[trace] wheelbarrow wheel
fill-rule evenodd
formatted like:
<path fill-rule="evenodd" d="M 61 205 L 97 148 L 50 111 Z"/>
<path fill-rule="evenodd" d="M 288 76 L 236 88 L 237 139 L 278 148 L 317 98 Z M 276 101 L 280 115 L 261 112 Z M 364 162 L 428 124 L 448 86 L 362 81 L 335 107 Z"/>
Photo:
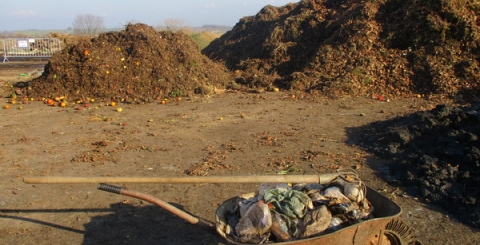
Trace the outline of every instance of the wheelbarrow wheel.
<path fill-rule="evenodd" d="M 422 243 L 416 240 L 413 234 L 413 230 L 404 222 L 401 219 L 398 218 L 391 220 L 385 227 L 383 234 L 388 241 L 389 241 L 391 245 L 422 245 Z"/>

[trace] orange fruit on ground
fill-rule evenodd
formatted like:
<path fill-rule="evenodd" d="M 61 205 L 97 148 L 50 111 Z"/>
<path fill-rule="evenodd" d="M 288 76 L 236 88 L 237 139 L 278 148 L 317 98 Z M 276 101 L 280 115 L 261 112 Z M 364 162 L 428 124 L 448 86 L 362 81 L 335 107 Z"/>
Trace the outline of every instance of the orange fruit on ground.
<path fill-rule="evenodd" d="M 112 103 L 111 101 L 109 105 L 113 107 L 114 105 L 115 107 L 116 103 L 112 101 Z"/>
<path fill-rule="evenodd" d="M 62 107 L 66 107 L 67 105 L 67 103 L 65 102 L 61 102 L 59 105 Z"/>
<path fill-rule="evenodd" d="M 5 109 L 9 109 L 11 107 L 8 105 L 4 105 L 3 108 Z"/>

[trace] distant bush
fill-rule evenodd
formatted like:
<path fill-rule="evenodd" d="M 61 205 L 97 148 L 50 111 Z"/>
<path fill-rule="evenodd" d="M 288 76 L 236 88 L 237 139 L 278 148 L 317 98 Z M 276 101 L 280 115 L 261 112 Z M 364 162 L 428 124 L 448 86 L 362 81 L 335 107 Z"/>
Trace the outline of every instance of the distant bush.
<path fill-rule="evenodd" d="M 97 35 L 105 30 L 104 21 L 102 17 L 100 16 L 95 15 L 91 14 L 87 14 L 83 15 L 77 15 L 74 20 L 72 26 L 73 24 L 73 28 L 74 34 L 84 36 L 93 36 Z"/>

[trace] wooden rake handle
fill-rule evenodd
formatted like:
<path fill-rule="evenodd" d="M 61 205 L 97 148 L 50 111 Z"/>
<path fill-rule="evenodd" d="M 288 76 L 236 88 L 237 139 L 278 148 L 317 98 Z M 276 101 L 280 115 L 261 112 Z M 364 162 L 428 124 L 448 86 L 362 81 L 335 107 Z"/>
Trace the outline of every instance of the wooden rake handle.
<path fill-rule="evenodd" d="M 342 173 L 327 173 L 329 174 L 309 175 L 261 175 L 239 176 L 208 176 L 163 177 L 67 177 L 54 176 L 34 177 L 24 177 L 23 182 L 29 184 L 68 184 L 91 183 L 167 183 L 171 184 L 174 183 L 312 183 L 327 184 Z"/>

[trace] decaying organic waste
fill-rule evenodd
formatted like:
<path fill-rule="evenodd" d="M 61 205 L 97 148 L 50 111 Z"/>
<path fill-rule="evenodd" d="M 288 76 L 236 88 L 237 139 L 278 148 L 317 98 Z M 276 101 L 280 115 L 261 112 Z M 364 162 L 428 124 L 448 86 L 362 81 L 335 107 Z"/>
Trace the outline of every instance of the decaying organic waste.
<path fill-rule="evenodd" d="M 28 97 L 53 98 L 61 96 L 72 102 L 77 100 L 84 101 L 91 97 L 99 101 L 112 101 L 132 103 L 146 103 L 167 97 L 190 96 L 196 94 L 208 94 L 214 92 L 216 87 L 223 88 L 228 87 L 232 79 L 228 71 L 222 66 L 213 62 L 202 54 L 194 40 L 182 32 L 158 31 L 145 24 L 128 24 L 124 31 L 102 33 L 98 37 L 69 46 L 60 53 L 55 54 L 46 66 L 43 74 L 29 83 Z"/>
<path fill-rule="evenodd" d="M 366 188 L 353 170 L 346 170 L 327 185 L 315 184 L 297 184 L 290 186 L 286 184 L 273 186 L 268 184 L 261 185 L 258 195 L 252 198 L 243 200 L 227 213 L 228 224 L 225 231 L 228 237 L 235 241 L 242 243 L 250 243 L 280 242 L 289 241 L 317 236 L 338 230 L 344 227 L 372 218 L 374 208 L 366 198 Z"/>
<path fill-rule="evenodd" d="M 280 7 L 268 5 L 255 15 L 242 18 L 232 30 L 213 42 L 203 50 L 204 54 L 215 60 L 225 62 L 228 68 L 235 71 L 237 82 L 254 87 L 278 87 L 322 94 L 333 97 L 342 96 L 362 96 L 381 95 L 387 98 L 401 97 L 422 94 L 429 96 L 461 96 L 465 99 L 477 99 L 479 94 L 480 67 L 478 62 L 480 58 L 479 11 L 480 7 L 477 1 L 464 1 L 460 5 L 458 1 L 444 0 L 421 1 L 409 0 L 391 0 L 387 1 L 357 0 L 334 1 L 330 0 L 303 0 Z"/>

